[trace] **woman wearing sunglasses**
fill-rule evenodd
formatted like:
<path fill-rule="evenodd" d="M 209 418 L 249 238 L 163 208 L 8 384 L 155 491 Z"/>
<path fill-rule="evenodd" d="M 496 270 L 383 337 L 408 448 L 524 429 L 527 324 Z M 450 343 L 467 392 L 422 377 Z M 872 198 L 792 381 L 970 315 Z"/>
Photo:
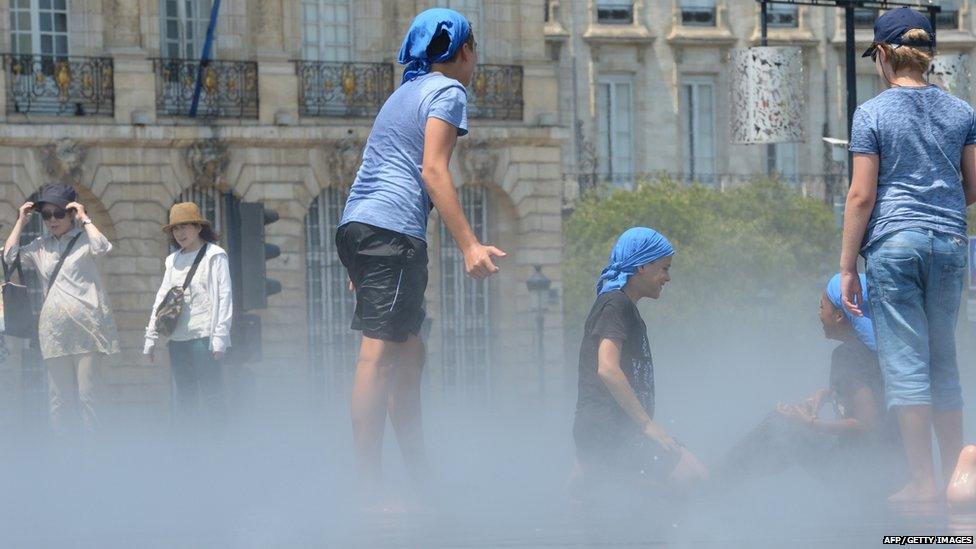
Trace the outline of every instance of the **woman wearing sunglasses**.
<path fill-rule="evenodd" d="M 83 431 L 89 434 L 98 424 L 95 412 L 96 369 L 99 357 L 120 351 L 116 327 L 97 265 L 95 260 L 112 251 L 112 245 L 94 224 L 83 206 L 76 201 L 76 192 L 66 185 L 53 184 L 44 187 L 38 200 L 21 205 L 18 218 L 5 244 L 4 259 L 9 265 L 19 258 L 23 265 L 36 270 L 45 293 L 45 299 L 40 313 L 38 335 L 41 353 L 48 370 L 51 423 L 60 436 L 77 436 Z M 33 213 L 41 215 L 48 233 L 23 246 L 19 246 L 22 229 Z"/>

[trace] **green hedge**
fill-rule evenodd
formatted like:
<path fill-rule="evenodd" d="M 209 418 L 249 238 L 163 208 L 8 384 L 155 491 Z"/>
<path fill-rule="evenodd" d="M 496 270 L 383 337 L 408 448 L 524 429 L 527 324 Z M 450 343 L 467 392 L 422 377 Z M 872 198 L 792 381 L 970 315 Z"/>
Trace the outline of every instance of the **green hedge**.
<path fill-rule="evenodd" d="M 582 199 L 566 222 L 565 303 L 568 348 L 578 345 L 583 323 L 595 296 L 595 280 L 606 263 L 612 245 L 621 232 L 632 226 L 650 226 L 667 236 L 677 250 L 672 267 L 672 280 L 647 319 L 650 328 L 667 333 L 669 327 L 685 330 L 725 324 L 732 319 L 759 314 L 768 320 L 770 310 L 786 315 L 795 314 L 815 315 L 821 287 L 837 267 L 840 234 L 831 209 L 820 201 L 803 197 L 797 191 L 775 180 L 761 180 L 733 190 L 721 191 L 696 185 L 690 186 L 663 179 L 640 183 L 635 190 L 605 190 L 591 193 Z"/>

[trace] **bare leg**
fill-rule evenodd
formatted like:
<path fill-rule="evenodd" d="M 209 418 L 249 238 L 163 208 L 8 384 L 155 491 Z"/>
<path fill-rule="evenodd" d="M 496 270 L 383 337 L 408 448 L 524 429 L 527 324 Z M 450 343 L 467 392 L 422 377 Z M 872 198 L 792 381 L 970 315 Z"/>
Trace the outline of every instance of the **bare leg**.
<path fill-rule="evenodd" d="M 900 491 L 888 498 L 889 503 L 927 502 L 936 500 L 940 497 L 935 485 L 931 438 L 932 424 L 932 416 L 931 405 L 919 405 L 917 406 L 897 406 L 897 413 L 901 430 L 902 440 L 906 453 L 912 476 L 910 482 Z"/>
<path fill-rule="evenodd" d="M 388 402 L 388 411 L 406 467 L 417 486 L 423 486 L 427 481 L 429 465 L 427 461 L 422 422 L 421 389 L 422 372 L 425 359 L 425 351 L 423 343 L 418 336 L 410 335 L 404 344 L 398 344 L 397 361 L 393 366 Z"/>
<path fill-rule="evenodd" d="M 392 370 L 390 345 L 397 345 L 363 336 L 354 381 L 351 403 L 351 412 L 357 469 L 365 498 L 370 498 L 377 493 L 382 474 L 382 448 L 387 410 L 388 389 Z"/>
<path fill-rule="evenodd" d="M 933 413 L 933 425 L 940 449 L 940 455 L 943 473 L 943 483 L 948 484 L 956 467 L 956 463 L 963 447 L 963 418 L 961 409 Z"/>

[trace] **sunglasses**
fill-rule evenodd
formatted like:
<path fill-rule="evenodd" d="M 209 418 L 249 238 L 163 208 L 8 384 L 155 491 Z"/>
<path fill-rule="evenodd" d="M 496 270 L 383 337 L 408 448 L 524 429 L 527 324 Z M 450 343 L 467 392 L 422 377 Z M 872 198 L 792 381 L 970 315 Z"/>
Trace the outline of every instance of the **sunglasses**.
<path fill-rule="evenodd" d="M 52 217 L 60 220 L 65 218 L 67 214 L 67 211 L 63 209 L 52 210 L 41 210 L 40 212 L 42 219 L 46 221 L 52 219 Z"/>

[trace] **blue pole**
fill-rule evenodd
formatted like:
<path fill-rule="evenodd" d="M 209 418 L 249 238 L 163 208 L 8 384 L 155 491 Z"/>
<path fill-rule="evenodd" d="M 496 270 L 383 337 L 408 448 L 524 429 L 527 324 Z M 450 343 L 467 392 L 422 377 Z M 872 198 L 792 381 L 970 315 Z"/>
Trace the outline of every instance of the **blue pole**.
<path fill-rule="evenodd" d="M 203 50 L 198 68 L 193 98 L 189 115 L 191 117 L 196 117 L 202 85 L 203 71 L 206 63 L 210 58 L 216 25 L 220 4 L 220 0 L 213 0 L 208 28 Z"/>

